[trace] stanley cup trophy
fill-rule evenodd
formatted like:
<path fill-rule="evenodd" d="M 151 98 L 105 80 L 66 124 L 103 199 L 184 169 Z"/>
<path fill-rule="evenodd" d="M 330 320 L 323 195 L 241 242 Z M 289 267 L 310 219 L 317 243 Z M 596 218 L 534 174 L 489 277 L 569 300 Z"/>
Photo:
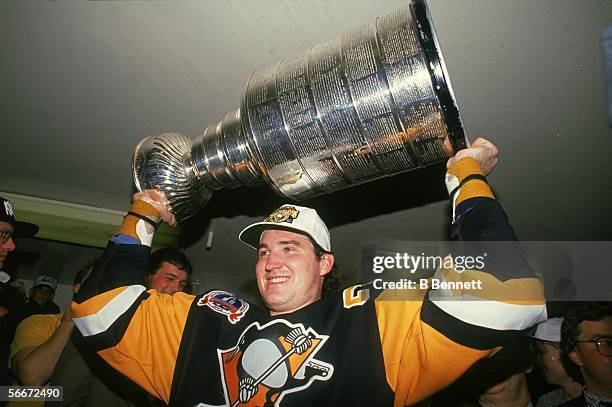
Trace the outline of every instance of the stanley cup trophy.
<path fill-rule="evenodd" d="M 220 123 L 207 127 L 202 135 L 193 141 L 177 133 L 167 133 L 143 139 L 136 147 L 132 165 L 134 181 L 138 190 L 157 188 L 164 192 L 179 223 L 197 213 L 209 200 L 214 190 L 268 184 L 279 194 L 294 200 L 302 200 L 443 161 L 448 158 L 442 146 L 447 138 L 455 151 L 466 147 L 463 128 L 427 6 L 423 0 L 414 0 L 410 6 L 343 34 L 331 41 L 313 47 L 301 55 L 284 59 L 277 64 L 253 73 L 246 83 L 239 110 L 228 113 Z"/>

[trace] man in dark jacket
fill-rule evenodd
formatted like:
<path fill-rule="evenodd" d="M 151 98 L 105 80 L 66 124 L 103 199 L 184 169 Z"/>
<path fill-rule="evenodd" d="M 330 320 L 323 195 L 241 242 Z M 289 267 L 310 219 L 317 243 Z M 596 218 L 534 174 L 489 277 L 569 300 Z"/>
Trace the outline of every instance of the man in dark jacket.
<path fill-rule="evenodd" d="M 0 197 L 0 385 L 10 385 L 12 379 L 9 374 L 7 363 L 10 352 L 10 345 L 12 341 L 16 327 L 16 312 L 23 302 L 18 291 L 12 287 L 4 285 L 9 282 L 11 276 L 3 270 L 4 264 L 10 253 L 16 249 L 14 237 L 33 237 L 38 231 L 39 227 L 31 223 L 16 221 L 12 202 L 5 198 Z"/>

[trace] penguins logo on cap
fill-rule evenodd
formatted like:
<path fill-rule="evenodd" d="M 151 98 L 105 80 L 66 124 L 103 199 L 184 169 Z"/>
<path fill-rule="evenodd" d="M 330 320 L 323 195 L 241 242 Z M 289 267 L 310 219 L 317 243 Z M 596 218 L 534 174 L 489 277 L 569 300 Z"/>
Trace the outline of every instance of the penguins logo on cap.
<path fill-rule="evenodd" d="M 298 216 L 300 212 L 295 207 L 291 206 L 283 206 L 270 214 L 263 222 L 284 223 L 292 223 Z"/>

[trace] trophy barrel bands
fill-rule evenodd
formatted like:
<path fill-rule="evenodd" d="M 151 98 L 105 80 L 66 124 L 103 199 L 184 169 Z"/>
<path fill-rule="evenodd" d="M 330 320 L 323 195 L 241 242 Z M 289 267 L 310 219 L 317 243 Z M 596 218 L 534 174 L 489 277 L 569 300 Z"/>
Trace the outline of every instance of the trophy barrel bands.
<path fill-rule="evenodd" d="M 164 133 L 158 135 L 146 137 L 136 146 L 132 162 L 132 170 L 135 186 L 140 191 L 147 189 L 158 189 L 164 193 L 178 221 L 182 221 L 194 215 L 211 199 L 212 191 L 208 186 L 197 179 L 190 157 L 191 141 L 186 137 L 177 133 Z"/>
<path fill-rule="evenodd" d="M 261 165 L 253 152 L 253 148 L 250 144 L 242 127 L 239 109 L 227 114 L 222 123 L 223 138 L 228 158 L 231 164 L 231 169 L 241 184 L 247 186 L 256 186 L 264 183 L 261 173 Z"/>
<path fill-rule="evenodd" d="M 228 161 L 224 150 L 221 129 L 221 121 L 216 125 L 210 125 L 204 130 L 203 134 L 194 140 L 191 153 L 196 170 L 196 174 L 201 181 L 212 189 L 218 190 L 225 187 L 232 188 L 239 186 L 239 184 L 234 176 L 228 166 Z"/>
<path fill-rule="evenodd" d="M 276 65 L 257 71 L 248 79 L 241 102 L 242 126 L 266 182 L 282 195 L 300 200 L 414 169 L 445 160 L 447 155 L 443 148 L 444 140 L 449 138 L 454 149 L 465 148 L 465 135 L 428 11 L 424 1 L 416 0 L 411 6 L 344 33 L 335 39 L 313 47 L 301 55 L 284 59 Z"/>
<path fill-rule="evenodd" d="M 224 119 L 216 125 L 208 126 L 200 137 L 194 140 L 191 152 L 197 175 L 205 184 L 214 189 L 229 188 L 235 188 L 241 186 L 255 186 L 263 182 L 257 160 L 254 156 L 242 129 L 240 118 L 240 110 L 227 113 Z"/>

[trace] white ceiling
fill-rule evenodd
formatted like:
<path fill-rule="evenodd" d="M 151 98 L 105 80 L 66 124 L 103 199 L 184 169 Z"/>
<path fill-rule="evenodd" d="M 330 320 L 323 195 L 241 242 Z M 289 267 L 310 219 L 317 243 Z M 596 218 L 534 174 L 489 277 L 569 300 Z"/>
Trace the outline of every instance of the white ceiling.
<path fill-rule="evenodd" d="M 132 192 L 130 162 L 133 146 L 145 135 L 175 130 L 193 138 L 239 105 L 241 89 L 252 72 L 332 38 L 344 31 L 407 5 L 407 0 L 340 0 L 44 1 L 3 0 L 0 4 L 0 190 L 26 195 L 117 210 L 126 210 Z M 612 177 L 610 162 L 612 133 L 607 121 L 600 31 L 612 21 L 612 1 L 539 0 L 432 0 L 428 2 L 469 137 L 485 135 L 501 146 L 501 161 L 491 180 L 521 238 L 537 240 L 612 240 L 612 222 L 609 215 Z M 359 270 L 359 249 L 362 242 L 377 239 L 441 239 L 445 235 L 448 213 L 441 178 L 443 167 L 433 167 L 311 201 L 329 220 L 340 266 L 351 278 Z M 202 217 L 189 223 L 186 241 L 203 285 L 253 289 L 246 271 L 252 262 L 252 253 L 238 245 L 236 236 L 242 227 L 284 201 L 267 188 L 217 192 Z M 214 231 L 213 249 L 206 252 L 201 236 Z M 43 251 L 45 242 L 36 242 L 29 247 Z"/>

